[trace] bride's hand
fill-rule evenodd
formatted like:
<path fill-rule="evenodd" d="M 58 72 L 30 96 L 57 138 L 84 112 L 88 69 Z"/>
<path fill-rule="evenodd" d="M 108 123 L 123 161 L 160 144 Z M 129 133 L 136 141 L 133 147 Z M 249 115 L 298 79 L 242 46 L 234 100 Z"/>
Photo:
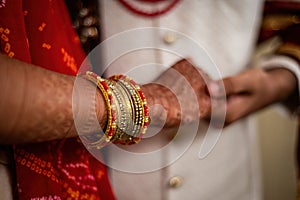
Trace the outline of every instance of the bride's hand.
<path fill-rule="evenodd" d="M 164 122 L 165 127 L 177 126 L 181 123 L 189 123 L 201 119 L 207 118 L 210 114 L 211 106 L 210 98 L 208 94 L 206 86 L 208 81 L 210 81 L 208 75 L 201 70 L 193 66 L 193 65 L 189 60 L 183 59 L 164 72 L 155 82 L 144 85 L 142 88 L 148 100 L 150 109 L 151 121 L 155 124 L 156 122 L 160 123 Z"/>

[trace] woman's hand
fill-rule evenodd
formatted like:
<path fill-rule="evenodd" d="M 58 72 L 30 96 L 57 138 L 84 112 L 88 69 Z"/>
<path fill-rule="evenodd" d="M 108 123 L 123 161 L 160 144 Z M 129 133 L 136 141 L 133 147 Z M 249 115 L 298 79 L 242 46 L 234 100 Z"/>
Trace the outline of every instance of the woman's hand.
<path fill-rule="evenodd" d="M 227 101 L 226 124 L 229 124 L 235 121 L 269 105 L 273 103 L 285 100 L 295 91 L 297 82 L 296 78 L 293 73 L 288 70 L 282 68 L 278 68 L 266 71 L 258 68 L 254 68 L 243 72 L 235 76 L 229 77 L 222 80 L 210 83 L 208 87 L 213 101 L 219 98 L 227 96 Z M 221 84 L 224 84 L 225 89 L 225 93 L 219 89 Z"/>
<path fill-rule="evenodd" d="M 195 67 L 193 65 L 190 61 L 183 59 L 164 72 L 155 82 L 142 86 L 142 88 L 148 100 L 152 124 L 160 123 L 164 122 L 165 127 L 177 126 L 181 123 L 189 123 L 200 119 L 205 118 L 209 115 L 211 106 L 210 105 L 210 99 L 206 87 L 208 81 L 210 80 L 207 74 Z"/>

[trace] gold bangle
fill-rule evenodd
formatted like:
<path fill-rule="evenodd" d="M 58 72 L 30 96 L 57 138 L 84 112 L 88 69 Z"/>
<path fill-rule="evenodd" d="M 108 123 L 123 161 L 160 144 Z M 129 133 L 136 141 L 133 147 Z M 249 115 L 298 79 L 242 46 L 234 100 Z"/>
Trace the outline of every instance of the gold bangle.
<path fill-rule="evenodd" d="M 120 139 L 124 133 L 128 133 L 129 130 L 130 132 L 131 126 L 131 121 L 133 117 L 132 109 L 132 105 L 131 102 L 123 88 L 116 82 L 112 80 L 108 79 L 108 84 L 116 98 L 115 97 L 118 116 L 117 114 L 117 123 L 116 132 L 114 137 L 111 142 L 114 142 Z"/>
<path fill-rule="evenodd" d="M 101 139 L 95 142 L 93 142 L 89 144 L 91 147 L 95 147 L 99 149 L 101 148 L 111 141 L 114 135 L 116 128 L 116 108 L 114 104 L 113 105 L 114 101 L 113 96 L 111 89 L 107 84 L 105 79 L 103 79 L 99 76 L 93 72 L 87 71 L 86 74 L 86 78 L 90 81 L 97 85 L 97 87 L 101 92 L 102 93 L 106 103 L 108 116 L 107 114 L 107 123 L 104 134 L 105 136 L 105 142 Z"/>
<path fill-rule="evenodd" d="M 121 75 L 116 75 L 109 78 L 110 79 L 120 83 L 120 85 L 123 85 L 124 90 L 126 90 L 129 94 L 133 102 L 132 108 L 132 112 L 135 114 L 133 118 L 133 127 L 134 127 L 131 134 L 124 133 L 122 139 L 117 143 L 126 144 L 131 144 L 138 143 L 141 139 L 145 133 L 149 124 L 149 112 L 147 103 L 145 95 L 143 93 L 140 88 L 138 84 L 137 84 L 131 79 L 127 76 Z"/>
<path fill-rule="evenodd" d="M 96 85 L 104 97 L 107 108 L 107 123 L 105 128 L 104 137 L 99 137 L 99 134 L 91 134 L 91 136 L 83 136 L 86 140 L 89 148 L 95 148 L 100 149 L 110 142 L 122 144 L 134 144 L 140 141 L 145 133 L 149 124 L 149 113 L 146 98 L 138 85 L 133 80 L 126 76 L 120 75 L 116 75 L 106 80 L 102 78 L 93 72 L 87 71 L 84 77 Z"/>

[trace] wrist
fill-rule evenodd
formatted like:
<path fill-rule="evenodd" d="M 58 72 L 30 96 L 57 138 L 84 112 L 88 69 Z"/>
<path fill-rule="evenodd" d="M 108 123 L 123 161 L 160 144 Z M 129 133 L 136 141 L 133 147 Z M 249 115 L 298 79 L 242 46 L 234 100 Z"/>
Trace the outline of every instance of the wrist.
<path fill-rule="evenodd" d="M 143 85 L 141 88 L 147 98 L 147 99 L 151 121 L 151 123 L 158 125 L 158 124 L 161 125 L 162 121 L 167 127 L 176 125 L 180 123 L 181 118 L 180 105 L 178 100 L 176 96 L 172 91 L 172 90 L 159 84 L 151 83 L 149 84 Z"/>
<path fill-rule="evenodd" d="M 106 128 L 107 120 L 107 115 L 108 115 L 107 111 L 107 107 L 105 103 L 105 100 L 102 93 L 98 90 L 96 91 L 95 100 L 95 107 L 97 118 L 99 122 L 101 128 L 104 129 L 105 126 Z"/>
<path fill-rule="evenodd" d="M 154 96 L 152 92 L 151 91 L 155 86 L 157 84 L 150 83 L 149 84 L 141 85 L 140 87 L 147 99 L 147 103 L 149 107 L 153 106 L 155 104 L 154 101 Z"/>
<path fill-rule="evenodd" d="M 285 100 L 290 96 L 291 96 L 296 89 L 297 83 L 297 79 L 294 74 L 290 71 L 284 68 L 274 68 L 276 69 L 271 69 L 267 71 L 267 72 L 269 76 L 269 84 L 272 89 L 270 90 L 274 93 L 276 100 L 281 101 Z"/>

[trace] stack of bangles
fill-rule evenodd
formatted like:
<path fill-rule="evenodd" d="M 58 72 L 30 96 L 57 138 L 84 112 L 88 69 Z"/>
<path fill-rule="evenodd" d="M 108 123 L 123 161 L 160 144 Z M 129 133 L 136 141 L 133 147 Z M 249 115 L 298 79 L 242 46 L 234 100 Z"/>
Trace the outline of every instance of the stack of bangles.
<path fill-rule="evenodd" d="M 107 144 L 112 142 L 116 144 L 134 144 L 140 141 L 145 133 L 149 124 L 149 112 L 146 99 L 138 84 L 137 84 L 127 76 L 121 75 L 115 75 L 107 79 L 102 78 L 93 72 L 87 71 L 83 77 L 95 84 L 102 94 L 106 102 L 107 112 L 107 123 L 102 134 L 97 134 L 93 136 L 93 140 L 90 140 L 89 136 L 84 137 L 89 147 L 99 149 Z"/>

